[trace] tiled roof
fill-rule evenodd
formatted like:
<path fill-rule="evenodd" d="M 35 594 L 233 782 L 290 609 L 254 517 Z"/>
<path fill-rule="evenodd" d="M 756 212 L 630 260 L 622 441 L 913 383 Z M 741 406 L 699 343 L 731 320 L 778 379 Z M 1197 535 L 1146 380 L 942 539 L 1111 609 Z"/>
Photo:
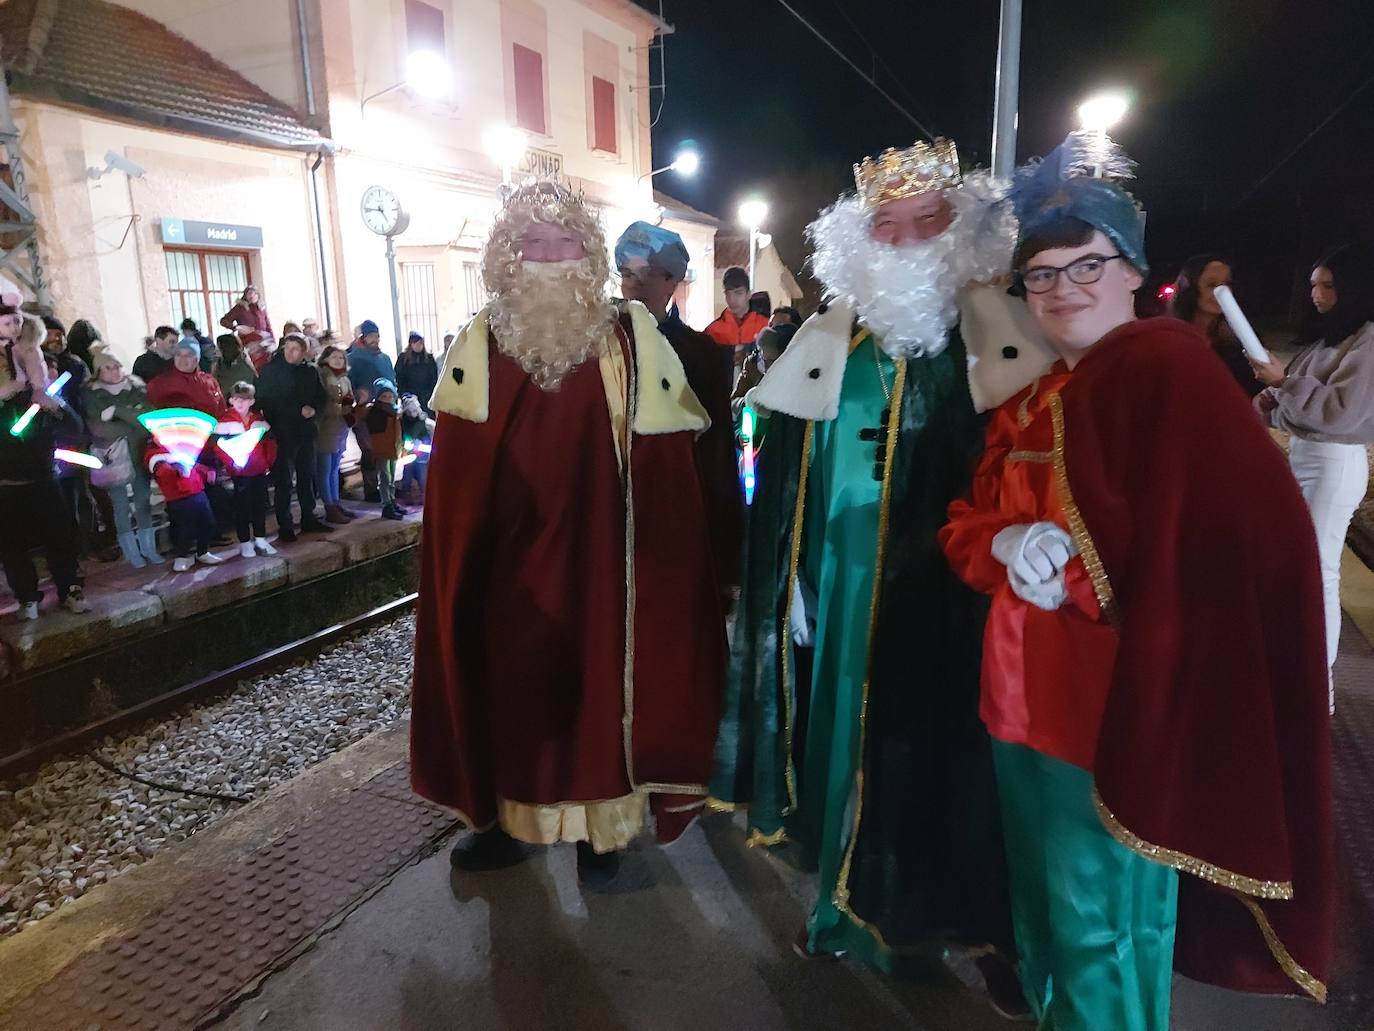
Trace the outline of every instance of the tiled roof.
<path fill-rule="evenodd" d="M 307 147 L 322 140 L 291 108 L 164 25 L 130 9 L 102 0 L 8 0 L 0 4 L 0 55 L 12 77 L 11 89 L 16 95 L 68 104 L 155 126 L 237 141 L 284 147 Z"/>

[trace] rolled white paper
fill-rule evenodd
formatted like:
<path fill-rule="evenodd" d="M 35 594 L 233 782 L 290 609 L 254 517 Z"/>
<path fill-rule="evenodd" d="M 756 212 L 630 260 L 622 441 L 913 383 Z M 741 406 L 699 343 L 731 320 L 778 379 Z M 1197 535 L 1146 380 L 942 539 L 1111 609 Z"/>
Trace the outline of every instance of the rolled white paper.
<path fill-rule="evenodd" d="M 1262 344 L 1255 331 L 1241 309 L 1230 288 L 1225 285 L 1220 285 L 1215 288 L 1214 295 L 1226 319 L 1248 356 L 1253 360 L 1260 363 L 1268 363 L 1272 358 Z"/>

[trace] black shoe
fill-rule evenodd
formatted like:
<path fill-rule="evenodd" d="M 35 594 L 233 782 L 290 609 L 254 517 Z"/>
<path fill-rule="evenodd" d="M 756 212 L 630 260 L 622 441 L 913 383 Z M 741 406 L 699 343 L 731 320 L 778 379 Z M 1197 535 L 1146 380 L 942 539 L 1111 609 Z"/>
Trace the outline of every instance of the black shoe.
<path fill-rule="evenodd" d="M 580 883 L 590 887 L 605 887 L 613 881 L 620 869 L 622 857 L 618 851 L 602 854 L 598 854 L 590 843 L 579 841 L 576 845 L 577 855 L 577 869 Z"/>
<path fill-rule="evenodd" d="M 334 532 L 334 527 L 317 519 L 302 520 L 300 529 L 302 533 L 326 534 Z"/>
<path fill-rule="evenodd" d="M 297 534 L 292 528 L 280 528 L 278 532 L 277 538 L 279 542 L 292 543 L 297 540 Z"/>
<path fill-rule="evenodd" d="M 402 515 L 407 515 L 410 509 L 407 508 L 398 501 L 393 501 L 392 505 L 393 509 L 400 513 Z"/>
<path fill-rule="evenodd" d="M 404 520 L 404 513 L 394 505 L 384 505 L 380 514 L 384 518 L 394 520 Z"/>
<path fill-rule="evenodd" d="M 520 843 L 508 835 L 499 827 L 494 827 L 486 831 L 469 834 L 455 845 L 450 854 L 451 867 L 466 872 L 480 872 L 504 869 L 521 863 L 526 857 L 526 851 Z"/>
<path fill-rule="evenodd" d="M 990 951 L 975 959 L 975 964 L 983 978 L 989 1001 L 995 1011 L 1005 1019 L 1022 1023 L 1035 1023 L 1035 1018 L 1026 1000 L 1021 982 L 1013 962 L 1000 952 Z"/>

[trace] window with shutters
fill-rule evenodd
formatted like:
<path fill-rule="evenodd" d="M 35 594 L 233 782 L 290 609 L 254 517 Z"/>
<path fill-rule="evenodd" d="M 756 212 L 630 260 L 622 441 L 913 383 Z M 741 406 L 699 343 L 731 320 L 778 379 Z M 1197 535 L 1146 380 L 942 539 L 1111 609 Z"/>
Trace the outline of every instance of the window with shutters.
<path fill-rule="evenodd" d="M 249 281 L 249 254 L 242 252 L 166 247 L 165 253 L 170 305 L 170 325 L 177 326 L 186 318 L 194 319 L 202 331 L 213 335 L 220 320 L 237 302 Z"/>
<path fill-rule="evenodd" d="M 613 83 L 593 75 L 592 84 L 593 149 L 610 153 L 617 153 L 616 110 L 616 91 Z"/>
<path fill-rule="evenodd" d="M 444 14 L 442 10 L 422 0 L 405 0 L 405 12 L 408 48 L 410 52 L 428 51 L 443 55 L 447 52 Z"/>
<path fill-rule="evenodd" d="M 514 43 L 513 48 L 516 121 L 519 127 L 541 135 L 547 133 L 544 99 L 543 57 L 539 52 Z"/>

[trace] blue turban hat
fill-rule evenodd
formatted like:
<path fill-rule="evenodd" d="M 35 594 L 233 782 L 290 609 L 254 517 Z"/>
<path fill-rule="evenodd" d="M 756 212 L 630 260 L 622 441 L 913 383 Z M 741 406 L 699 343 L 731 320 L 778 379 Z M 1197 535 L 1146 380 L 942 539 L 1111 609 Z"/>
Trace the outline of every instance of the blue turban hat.
<path fill-rule="evenodd" d="M 650 267 L 663 271 L 671 278 L 679 280 L 685 278 L 689 262 L 689 254 L 680 236 L 674 232 L 639 220 L 631 224 L 616 241 L 614 255 L 617 267 L 622 267 L 627 258 L 643 258 Z"/>
<path fill-rule="evenodd" d="M 1131 177 L 1135 164 L 1105 135 L 1092 130 L 1082 130 L 1072 133 L 1048 156 L 1019 168 L 1010 194 L 1019 222 L 1018 245 L 1070 219 L 1079 220 L 1102 232 L 1142 276 L 1149 270 L 1144 243 L 1145 214 L 1134 198 L 1112 179 Z"/>

